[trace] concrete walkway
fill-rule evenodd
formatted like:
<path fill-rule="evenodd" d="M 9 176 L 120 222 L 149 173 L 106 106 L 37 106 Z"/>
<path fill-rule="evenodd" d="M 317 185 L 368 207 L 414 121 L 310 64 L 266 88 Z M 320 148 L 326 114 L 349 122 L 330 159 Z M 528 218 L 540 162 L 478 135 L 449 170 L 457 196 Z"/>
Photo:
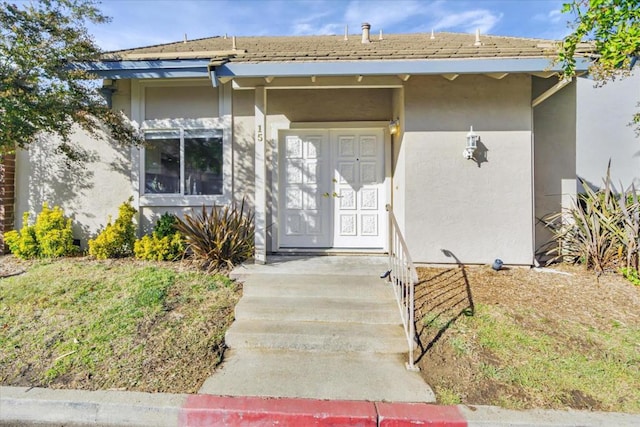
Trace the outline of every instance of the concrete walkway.
<path fill-rule="evenodd" d="M 389 284 L 378 277 L 386 270 L 386 258 L 378 256 L 330 256 L 308 257 L 281 256 L 269 258 L 267 265 L 247 265 L 235 269 L 231 276 L 243 282 L 244 295 L 236 308 L 236 320 L 226 334 L 227 351 L 221 368 L 204 383 L 199 393 L 219 395 L 406 402 L 435 402 L 434 394 L 419 374 L 405 370 L 407 346 L 396 302 Z"/>

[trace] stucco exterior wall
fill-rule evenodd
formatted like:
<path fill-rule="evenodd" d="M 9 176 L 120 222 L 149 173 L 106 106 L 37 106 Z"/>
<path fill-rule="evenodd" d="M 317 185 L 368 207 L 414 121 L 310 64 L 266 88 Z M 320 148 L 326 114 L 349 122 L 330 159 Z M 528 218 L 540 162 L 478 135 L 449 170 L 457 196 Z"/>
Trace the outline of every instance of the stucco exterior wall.
<path fill-rule="evenodd" d="M 32 221 L 41 209 L 44 202 L 62 207 L 67 215 L 73 219 L 74 238 L 80 239 L 82 247 L 86 248 L 88 239 L 93 237 L 106 224 L 108 215 L 117 216 L 118 206 L 132 196 L 131 175 L 131 149 L 107 138 L 98 140 L 77 127 L 71 140 L 83 157 L 83 161 L 74 164 L 56 150 L 60 139 L 49 135 L 42 135 L 25 150 L 18 150 L 16 156 L 15 227 L 22 227 L 22 213 L 30 212 Z M 130 104 L 131 86 L 129 81 L 116 81 L 116 90 L 112 95 L 113 108 L 130 116 L 131 109 Z"/>
<path fill-rule="evenodd" d="M 574 199 L 576 191 L 576 86 L 573 82 L 534 108 L 535 185 L 536 251 L 540 258 L 544 258 L 545 246 L 551 239 L 552 235 L 540 220 L 549 214 L 560 212 L 563 207 L 569 207 Z M 542 79 L 533 77 L 533 94 L 534 98 L 545 91 L 556 83 L 557 79 Z"/>
<path fill-rule="evenodd" d="M 234 201 L 239 202 L 244 198 L 249 202 L 249 206 L 254 207 L 255 185 L 255 158 L 254 127 L 255 123 L 254 114 L 255 91 L 251 90 L 243 90 L 233 92 L 233 149 Z"/>
<path fill-rule="evenodd" d="M 399 133 L 395 135 L 391 135 L 392 151 L 391 149 L 392 157 L 391 161 L 392 165 L 392 183 L 391 194 L 393 212 L 402 233 L 404 234 L 405 204 L 404 192 L 399 189 L 405 187 L 405 178 L 406 174 L 405 167 L 405 151 L 403 144 L 405 125 L 405 113 L 404 88 L 393 89 L 392 102 L 393 113 L 392 118 L 399 120 L 400 126 Z"/>
<path fill-rule="evenodd" d="M 268 90 L 268 105 L 267 110 L 269 117 L 284 116 L 289 122 L 329 122 L 389 120 L 392 113 L 391 106 L 391 89 L 328 89 L 324 90 L 312 89 L 296 89 L 292 90 Z"/>
<path fill-rule="evenodd" d="M 197 86 L 178 86 L 174 87 L 166 86 L 153 86 L 145 88 L 145 119 L 188 118 L 215 117 L 219 116 L 218 99 L 218 89 L 213 87 L 208 82 L 204 82 L 205 84 Z"/>
<path fill-rule="evenodd" d="M 405 163 L 405 186 L 397 189 L 405 195 L 405 237 L 414 261 L 434 263 L 488 263 L 499 257 L 507 264 L 531 264 L 533 258 L 532 145 L 531 81 L 529 76 L 511 75 L 499 80 L 483 76 L 461 76 L 451 82 L 439 76 L 413 76 L 405 85 L 405 129 L 402 147 L 404 155 L 398 160 Z M 470 125 L 481 138 L 476 156 L 481 161 L 465 160 L 462 155 Z"/>
<path fill-rule="evenodd" d="M 86 159 L 81 162 L 71 164 L 66 157 L 57 151 L 59 140 L 55 137 L 43 135 L 26 150 L 18 150 L 16 157 L 16 227 L 22 227 L 22 214 L 29 211 L 33 220 L 45 201 L 51 206 L 57 205 L 62 207 L 67 215 L 73 219 L 74 237 L 80 239 L 82 247 L 86 247 L 88 239 L 94 236 L 106 224 L 108 215 L 117 216 L 118 206 L 132 195 L 130 176 L 129 148 L 111 141 L 98 141 L 83 131 L 77 130 L 73 136 L 73 140 Z"/>
<path fill-rule="evenodd" d="M 611 158 L 611 175 L 614 183 L 618 188 L 621 182 L 627 187 L 633 182 L 636 188 L 640 188 L 640 139 L 635 132 L 637 126 L 628 126 L 634 114 L 640 112 L 638 105 L 640 101 L 640 68 L 637 64 L 633 75 L 623 79 L 608 83 L 601 87 L 594 87 L 595 81 L 582 77 L 577 79 L 577 139 L 576 164 L 578 176 L 594 186 L 600 187 L 606 174 L 607 163 Z"/>

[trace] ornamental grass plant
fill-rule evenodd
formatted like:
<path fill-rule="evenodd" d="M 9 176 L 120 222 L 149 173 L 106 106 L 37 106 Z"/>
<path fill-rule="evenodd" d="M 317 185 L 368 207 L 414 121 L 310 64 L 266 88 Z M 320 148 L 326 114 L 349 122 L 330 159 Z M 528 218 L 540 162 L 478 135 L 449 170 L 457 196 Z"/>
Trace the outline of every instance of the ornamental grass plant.
<path fill-rule="evenodd" d="M 254 214 L 243 199 L 239 207 L 234 204 L 223 206 L 214 206 L 208 211 L 204 204 L 200 212 L 193 211 L 177 221 L 176 228 L 184 236 L 187 246 L 187 250 L 203 268 L 209 271 L 227 270 L 253 256 L 254 252 Z"/>
<path fill-rule="evenodd" d="M 602 189 L 593 189 L 585 181 L 581 182 L 583 193 L 579 194 L 573 207 L 546 217 L 543 221 L 553 234 L 551 247 L 545 254 L 551 256 L 550 262 L 563 261 L 582 264 L 600 274 L 606 270 L 632 269 L 638 272 L 640 239 L 640 204 L 637 190 L 633 184 L 625 190 L 621 184 L 619 192 L 612 184 L 609 165 Z"/>

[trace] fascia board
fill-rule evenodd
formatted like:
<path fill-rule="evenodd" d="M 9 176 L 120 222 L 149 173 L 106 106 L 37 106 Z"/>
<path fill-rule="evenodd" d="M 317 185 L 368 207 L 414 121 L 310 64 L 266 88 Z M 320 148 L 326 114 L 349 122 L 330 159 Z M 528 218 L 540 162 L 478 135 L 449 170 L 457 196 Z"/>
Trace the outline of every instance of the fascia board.
<path fill-rule="evenodd" d="M 246 63 L 248 62 L 227 63 L 217 68 L 217 76 L 222 77 L 255 77 L 274 76 L 278 77 L 329 76 L 356 75 L 437 74 L 450 73 L 462 74 L 507 73 L 526 73 L 544 71 L 561 71 L 561 65 L 553 63 L 551 59 L 545 58 L 497 58 L 495 59 L 458 59 L 444 60 L 372 61 L 364 60 L 360 61 L 280 62 Z M 583 58 L 578 58 L 576 62 L 576 71 L 583 71 L 588 69 L 590 62 Z"/>
<path fill-rule="evenodd" d="M 460 74 L 507 73 L 525 73 L 545 71 L 561 71 L 560 65 L 552 63 L 550 58 L 485 58 L 483 59 L 442 59 L 398 61 L 394 60 L 377 61 L 373 60 L 347 61 L 283 62 L 228 62 L 215 68 L 217 77 L 263 77 L 267 76 L 280 77 L 328 76 L 362 75 L 433 74 L 453 73 Z M 208 77 L 210 68 L 210 60 L 192 60 L 107 61 L 78 64 L 74 66 L 105 78 L 157 78 L 180 77 Z M 586 58 L 576 58 L 576 71 L 587 71 L 591 62 Z"/>

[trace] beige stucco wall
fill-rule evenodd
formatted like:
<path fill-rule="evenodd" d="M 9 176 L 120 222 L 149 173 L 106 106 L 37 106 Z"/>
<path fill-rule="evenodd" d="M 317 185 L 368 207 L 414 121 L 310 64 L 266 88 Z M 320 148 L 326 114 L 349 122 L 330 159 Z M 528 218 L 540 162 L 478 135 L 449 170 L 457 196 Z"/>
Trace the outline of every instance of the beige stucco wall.
<path fill-rule="evenodd" d="M 500 80 L 484 76 L 461 76 L 452 82 L 438 76 L 412 77 L 405 86 L 405 129 L 399 161 L 405 163 L 405 186 L 397 189 L 405 194 L 405 236 L 414 262 L 449 263 L 458 261 L 465 263 L 488 263 L 499 257 L 507 264 L 531 264 L 533 256 L 532 145 L 531 81 L 529 76 L 511 75 Z M 471 125 L 480 137 L 478 155 L 484 159 L 480 162 L 464 159 L 462 155 L 466 140 L 466 135 Z"/>
<path fill-rule="evenodd" d="M 175 87 L 159 86 L 145 87 L 145 119 L 188 118 L 216 117 L 219 115 L 218 110 L 218 89 L 211 86 L 210 82 L 205 81 L 202 85 L 194 86 L 179 86 Z"/>
<path fill-rule="evenodd" d="M 97 141 L 85 132 L 78 130 L 73 134 L 73 140 L 78 150 L 85 154 L 86 160 L 78 163 L 71 163 L 57 151 L 59 141 L 56 137 L 42 136 L 29 146 L 28 150 L 18 150 L 16 161 L 16 227 L 22 227 L 22 212 L 32 212 L 32 220 L 41 209 L 43 202 L 61 206 L 67 215 L 73 218 L 74 237 L 80 239 L 82 246 L 86 248 L 87 240 L 106 224 L 108 214 L 116 218 L 118 206 L 132 195 L 130 176 L 129 148 L 109 141 Z"/>
<path fill-rule="evenodd" d="M 577 137 L 576 166 L 578 176 L 593 185 L 601 187 L 609 159 L 611 159 L 611 177 L 616 187 L 629 186 L 634 183 L 636 189 L 640 189 L 640 135 L 636 134 L 639 125 L 630 125 L 633 115 L 640 112 L 640 63 L 635 66 L 632 76 L 606 83 L 603 87 L 594 87 L 595 83 L 592 79 L 581 77 L 577 79 L 577 98 L 576 127 Z"/>
<path fill-rule="evenodd" d="M 99 140 L 77 127 L 71 139 L 72 143 L 84 157 L 83 161 L 74 163 L 58 152 L 59 138 L 48 135 L 42 135 L 25 150 L 18 150 L 16 157 L 16 227 L 22 227 L 22 212 L 30 212 L 32 220 L 41 209 L 43 202 L 61 206 L 73 220 L 74 237 L 80 239 L 82 247 L 86 247 L 88 239 L 94 236 L 106 224 L 108 215 L 117 216 L 118 206 L 132 195 L 130 149 L 107 138 Z M 129 81 L 116 81 L 117 89 L 112 98 L 113 108 L 130 116 L 130 102 L 131 86 Z"/>
<path fill-rule="evenodd" d="M 571 83 L 534 108 L 535 185 L 536 249 L 539 258 L 544 258 L 545 246 L 551 239 L 551 234 L 544 225 L 542 219 L 552 213 L 560 212 L 562 208 L 570 206 L 576 193 L 576 83 Z M 556 78 L 542 79 L 533 77 L 533 97 L 535 98 L 557 82 Z"/>
<path fill-rule="evenodd" d="M 406 173 L 405 169 L 406 161 L 405 156 L 406 150 L 402 144 L 405 130 L 405 111 L 404 88 L 393 89 L 392 100 L 392 107 L 393 111 L 392 118 L 398 120 L 400 124 L 399 134 L 394 135 L 390 135 L 392 147 L 391 154 L 392 186 L 391 190 L 392 206 L 394 215 L 402 232 L 404 233 L 405 205 L 405 196 L 403 191 L 399 190 L 405 187 L 405 179 Z"/>
<path fill-rule="evenodd" d="M 254 206 L 255 186 L 255 159 L 254 130 L 255 122 L 254 118 L 255 110 L 255 91 L 251 90 L 242 90 L 233 93 L 233 149 L 234 201 L 240 202 L 244 196 L 252 208 Z"/>

